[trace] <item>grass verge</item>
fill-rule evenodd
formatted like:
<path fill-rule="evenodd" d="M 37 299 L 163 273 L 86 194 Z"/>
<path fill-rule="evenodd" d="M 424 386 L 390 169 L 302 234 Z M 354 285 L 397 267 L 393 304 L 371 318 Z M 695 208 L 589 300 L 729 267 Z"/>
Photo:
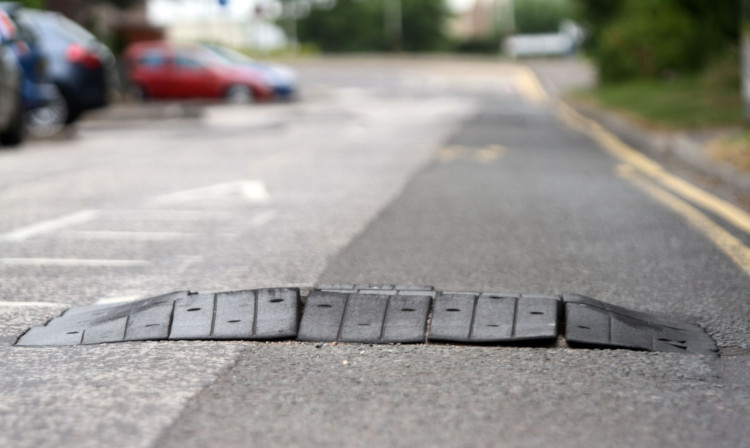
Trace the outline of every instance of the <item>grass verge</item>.
<path fill-rule="evenodd" d="M 741 171 L 750 173 L 750 129 L 746 129 L 741 132 L 717 139 L 710 143 L 707 148 L 709 156 L 715 160 L 731 164 Z"/>
<path fill-rule="evenodd" d="M 616 111 L 652 129 L 673 130 L 732 126 L 742 125 L 744 120 L 741 95 L 738 87 L 721 85 L 715 86 L 704 77 L 698 76 L 689 76 L 667 81 L 663 80 L 637 80 L 609 85 L 603 85 L 590 90 L 575 92 L 572 99 L 592 102 L 602 107 Z"/>

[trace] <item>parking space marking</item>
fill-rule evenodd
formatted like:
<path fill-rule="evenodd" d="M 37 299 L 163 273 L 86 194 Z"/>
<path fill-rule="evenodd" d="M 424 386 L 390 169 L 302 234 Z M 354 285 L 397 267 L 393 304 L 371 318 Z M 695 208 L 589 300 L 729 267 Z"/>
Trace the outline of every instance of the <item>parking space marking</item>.
<path fill-rule="evenodd" d="M 150 264 L 148 261 L 142 260 L 106 259 L 85 259 L 63 258 L 0 258 L 0 265 L 19 266 L 60 266 L 83 267 L 129 267 L 144 266 Z"/>
<path fill-rule="evenodd" d="M 67 308 L 71 306 L 70 304 L 59 303 L 51 302 L 46 302 L 32 301 L 28 302 L 18 301 L 0 301 L 0 308 L 26 308 L 49 307 L 56 307 Z"/>
<path fill-rule="evenodd" d="M 176 273 L 179 275 L 183 274 L 184 272 L 195 264 L 202 263 L 204 259 L 203 256 L 197 255 L 193 256 L 187 256 L 183 257 L 183 261 L 179 265 L 176 270 Z"/>
<path fill-rule="evenodd" d="M 137 300 L 142 299 L 146 296 L 145 292 L 144 294 L 138 294 L 119 296 L 106 297 L 96 301 L 95 304 L 100 305 L 104 305 L 120 303 L 125 303 L 132 302 Z"/>
<path fill-rule="evenodd" d="M 17 242 L 25 240 L 32 237 L 48 233 L 68 227 L 88 222 L 94 219 L 98 214 L 99 210 L 83 210 L 48 220 L 42 221 L 23 227 L 17 229 L 7 233 L 0 235 L 0 241 L 6 241 Z"/>
<path fill-rule="evenodd" d="M 268 223 L 273 220 L 276 216 L 276 212 L 272 210 L 269 210 L 254 216 L 250 221 L 250 225 L 255 228 L 260 227 Z"/>
<path fill-rule="evenodd" d="M 268 203 L 271 198 L 264 182 L 256 180 L 243 180 L 238 181 L 223 183 L 210 186 L 180 191 L 155 197 L 149 202 L 153 205 L 163 206 L 168 205 L 175 205 L 208 199 L 215 199 L 237 195 L 241 196 L 244 200 L 254 203 Z"/>
<path fill-rule="evenodd" d="M 115 217 L 119 220 L 128 219 L 126 220 L 157 221 L 199 221 L 231 217 L 236 215 L 230 212 L 211 211 L 201 210 L 188 210 L 182 209 L 178 210 L 160 209 L 141 209 L 139 210 L 102 210 L 103 218 Z"/>
<path fill-rule="evenodd" d="M 151 232 L 129 231 L 93 230 L 85 231 L 69 231 L 64 233 L 63 236 L 80 239 L 95 240 L 125 240 L 148 241 L 173 241 L 178 240 L 193 239 L 197 237 L 198 233 L 168 232 Z"/>

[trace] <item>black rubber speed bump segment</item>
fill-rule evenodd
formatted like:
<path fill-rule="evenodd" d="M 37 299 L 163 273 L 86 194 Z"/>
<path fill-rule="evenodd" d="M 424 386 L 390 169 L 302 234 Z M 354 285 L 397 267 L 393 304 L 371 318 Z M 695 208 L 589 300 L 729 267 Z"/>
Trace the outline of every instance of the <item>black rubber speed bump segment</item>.
<path fill-rule="evenodd" d="M 650 314 L 630 310 L 602 302 L 582 295 L 567 294 L 562 296 L 565 306 L 565 338 L 568 343 L 593 346 L 636 349 L 667 352 L 690 353 L 715 356 L 719 351 L 712 338 L 699 326 L 670 320 Z"/>
<path fill-rule="evenodd" d="M 45 326 L 32 328 L 20 337 L 16 345 L 27 346 L 72 345 L 144 340 L 187 339 L 200 339 L 205 340 L 224 339 L 268 340 L 294 338 L 297 334 L 300 301 L 299 290 L 295 288 L 272 288 L 266 289 L 200 294 L 181 291 L 133 302 L 113 305 L 95 305 L 71 308 L 61 316 L 50 320 Z"/>
<path fill-rule="evenodd" d="M 412 295 L 336 292 L 314 290 L 308 296 L 297 339 L 301 341 L 322 342 L 395 343 L 425 343 L 426 324 L 432 298 L 428 296 Z"/>
<path fill-rule="evenodd" d="M 580 295 L 549 296 L 466 292 L 438 292 L 429 286 L 366 284 L 321 285 L 310 293 L 300 322 L 301 297 L 298 288 L 274 288 L 203 294 L 179 291 L 129 303 L 75 307 L 41 327 L 32 328 L 20 337 L 16 345 L 33 346 L 94 344 L 108 342 L 190 339 L 212 340 L 219 339 L 272 340 L 297 338 L 301 341 L 379 343 L 424 343 L 430 309 L 432 318 L 427 338 L 431 341 L 486 344 L 528 340 L 553 341 L 562 334 L 571 346 L 587 346 L 715 355 L 718 351 L 716 344 L 701 327 L 619 307 Z"/>
<path fill-rule="evenodd" d="M 556 340 L 560 318 L 560 298 L 555 296 L 525 295 L 516 296 L 486 293 L 454 293 L 446 292 L 436 297 L 428 337 L 430 341 L 474 343 L 490 343 L 529 340 Z"/>

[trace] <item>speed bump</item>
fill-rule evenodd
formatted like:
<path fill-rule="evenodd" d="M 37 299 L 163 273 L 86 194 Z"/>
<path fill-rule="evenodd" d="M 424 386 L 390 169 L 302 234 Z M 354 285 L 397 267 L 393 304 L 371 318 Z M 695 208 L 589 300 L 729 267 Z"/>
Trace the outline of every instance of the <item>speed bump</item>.
<path fill-rule="evenodd" d="M 70 308 L 62 316 L 51 319 L 44 326 L 31 328 L 19 337 L 16 346 L 35 346 L 85 345 L 112 342 L 159 340 L 264 340 L 294 339 L 313 342 L 385 343 L 422 343 L 429 342 L 475 344 L 553 344 L 561 335 L 570 347 L 587 347 L 688 353 L 714 356 L 719 352 L 715 342 L 700 326 L 663 317 L 655 314 L 630 310 L 578 294 L 548 295 L 436 291 L 432 286 L 387 284 L 326 284 L 310 289 L 302 310 L 303 299 L 299 288 L 271 288 L 200 294 L 187 291 L 178 291 L 124 304 L 93 305 Z"/>
<path fill-rule="evenodd" d="M 557 296 L 523 295 L 518 296 L 487 293 L 449 293 L 445 292 L 436 298 L 428 337 L 429 341 L 437 341 L 471 343 L 485 343 L 530 340 L 556 340 L 560 318 L 560 300 Z"/>
<path fill-rule="evenodd" d="M 72 308 L 61 316 L 53 319 L 44 326 L 32 328 L 20 337 L 16 345 L 27 346 L 50 345 L 72 345 L 147 340 L 210 339 L 233 339 L 266 340 L 294 338 L 297 333 L 300 297 L 297 288 L 272 288 L 264 289 L 202 294 L 180 291 L 138 301 L 115 305 L 95 305 Z"/>
<path fill-rule="evenodd" d="M 428 314 L 430 309 L 431 297 L 422 295 L 409 295 L 338 292 L 315 290 L 308 296 L 297 340 L 319 342 L 400 343 L 417 343 L 424 342 Z"/>
<path fill-rule="evenodd" d="M 716 344 L 701 327 L 697 325 L 680 322 L 647 313 L 639 312 L 620 307 L 581 295 L 567 294 L 562 296 L 565 304 L 565 338 L 568 343 L 604 347 L 638 349 L 642 350 L 715 355 L 718 351 Z"/>

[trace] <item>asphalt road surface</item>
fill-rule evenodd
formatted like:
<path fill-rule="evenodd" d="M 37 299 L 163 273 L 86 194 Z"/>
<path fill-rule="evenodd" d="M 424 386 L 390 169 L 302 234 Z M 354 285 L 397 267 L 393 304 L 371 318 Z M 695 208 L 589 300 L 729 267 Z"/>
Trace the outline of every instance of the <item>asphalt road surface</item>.
<path fill-rule="evenodd" d="M 409 446 L 547 446 L 750 447 L 750 216 L 637 155 L 592 123 L 555 103 L 553 94 L 588 78 L 575 64 L 537 66 L 549 98 L 528 71 L 511 64 L 489 61 L 382 61 L 363 59 L 298 62 L 305 89 L 301 101 L 288 104 L 207 107 L 200 118 L 90 123 L 69 140 L 32 143 L 17 151 L 0 151 L 0 447 Z M 332 282 L 432 284 L 439 289 L 540 293 L 577 292 L 629 308 L 668 315 L 703 325 L 721 347 L 720 358 L 617 350 L 569 349 L 561 342 L 552 347 L 441 345 L 386 345 L 235 342 L 133 342 L 92 346 L 25 348 L 11 346 L 22 332 L 73 305 L 131 300 L 174 290 L 216 291 Z"/>

